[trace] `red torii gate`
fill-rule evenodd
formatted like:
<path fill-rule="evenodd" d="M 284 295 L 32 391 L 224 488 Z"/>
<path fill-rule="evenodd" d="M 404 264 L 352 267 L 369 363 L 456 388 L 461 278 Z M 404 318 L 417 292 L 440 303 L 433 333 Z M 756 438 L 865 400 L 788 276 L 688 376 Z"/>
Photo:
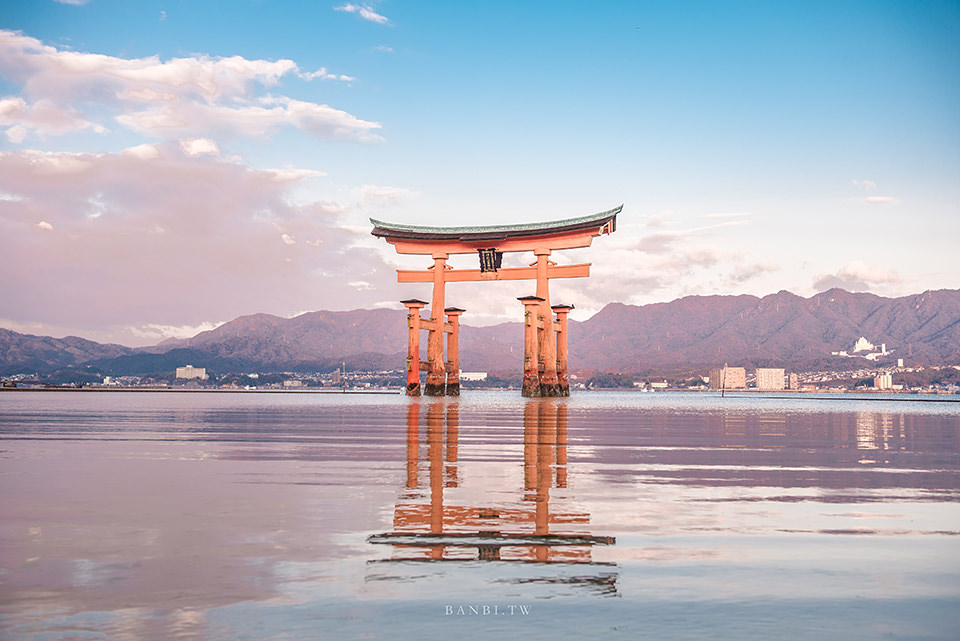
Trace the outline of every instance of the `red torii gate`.
<path fill-rule="evenodd" d="M 427 227 L 397 224 L 371 219 L 373 235 L 384 239 L 402 254 L 430 255 L 435 264 L 423 270 L 398 270 L 398 282 L 433 282 L 432 318 L 420 318 L 420 310 L 428 303 L 414 299 L 401 301 L 407 307 L 409 327 L 406 394 L 420 396 L 420 370 L 428 371 L 424 392 L 428 396 L 460 395 L 458 341 L 459 317 L 465 310 L 445 306 L 445 283 L 450 282 L 536 279 L 536 295 L 522 297 L 525 327 L 523 397 L 568 396 L 566 333 L 567 314 L 573 307 L 569 305 L 550 305 L 549 278 L 589 277 L 590 264 L 558 265 L 548 258 L 554 250 L 589 247 L 594 237 L 613 232 L 622 205 L 611 210 L 587 216 L 540 223 L 496 226 L 448 227 Z M 501 268 L 502 253 L 532 251 L 537 259 L 530 267 Z M 446 264 L 450 254 L 476 254 L 480 257 L 480 269 L 454 269 Z M 428 329 L 427 362 L 419 361 L 420 329 Z M 447 362 L 444 361 L 443 333 L 447 335 Z M 448 317 L 444 322 L 440 310 Z"/>

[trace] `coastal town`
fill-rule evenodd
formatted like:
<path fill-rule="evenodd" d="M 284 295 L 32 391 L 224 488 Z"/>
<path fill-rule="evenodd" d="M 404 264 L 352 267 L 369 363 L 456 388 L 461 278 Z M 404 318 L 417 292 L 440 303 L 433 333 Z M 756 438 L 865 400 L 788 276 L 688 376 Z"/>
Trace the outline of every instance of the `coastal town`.
<path fill-rule="evenodd" d="M 960 365 L 948 366 L 887 367 L 801 372 L 788 372 L 782 368 L 719 367 L 702 376 L 656 377 L 617 373 L 574 373 L 570 375 L 570 388 L 582 391 L 618 390 L 640 392 L 686 391 L 695 392 L 881 393 L 886 394 L 960 394 Z M 35 374 L 19 374 L 2 377 L 2 389 L 144 390 L 148 389 L 248 391 L 315 392 L 375 391 L 400 393 L 405 380 L 405 370 L 309 372 L 229 373 L 220 375 L 187 365 L 166 376 L 105 376 L 100 381 L 76 382 L 45 382 Z M 520 388 L 520 375 L 508 376 L 476 372 L 461 372 L 461 384 L 464 390 L 514 390 Z"/>
<path fill-rule="evenodd" d="M 569 375 L 570 389 L 585 391 L 614 390 L 645 392 L 681 391 L 700 392 L 882 393 L 887 394 L 960 394 L 960 365 L 934 365 L 906 362 L 884 344 L 878 347 L 862 336 L 850 350 L 832 354 L 844 358 L 842 364 L 855 367 L 798 371 L 785 367 L 749 367 L 726 363 L 701 372 L 688 367 L 676 374 L 643 373 L 641 362 L 634 372 L 613 372 L 574 370 Z M 338 368 L 327 371 L 296 371 L 218 372 L 211 368 L 185 364 L 173 370 L 146 375 L 107 375 L 92 367 L 67 370 L 53 375 L 29 372 L 0 376 L 0 389 L 137 390 L 151 389 L 190 390 L 314 392 L 361 391 L 397 392 L 403 389 L 407 378 L 406 369 L 380 369 L 348 368 L 344 361 Z M 521 372 L 461 371 L 459 378 L 463 390 L 516 390 L 522 387 Z"/>

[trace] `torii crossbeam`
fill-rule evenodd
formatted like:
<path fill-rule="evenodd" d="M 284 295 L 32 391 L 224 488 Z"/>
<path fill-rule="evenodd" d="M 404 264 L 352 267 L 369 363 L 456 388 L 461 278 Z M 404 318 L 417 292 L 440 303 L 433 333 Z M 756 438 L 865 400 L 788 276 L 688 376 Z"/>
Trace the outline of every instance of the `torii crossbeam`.
<path fill-rule="evenodd" d="M 622 206 L 589 216 L 539 223 L 498 226 L 447 227 L 427 227 L 397 224 L 371 219 L 373 235 L 384 239 L 402 254 L 430 255 L 435 264 L 423 270 L 398 270 L 398 282 L 433 282 L 432 318 L 420 318 L 420 310 L 428 303 L 418 300 L 401 301 L 408 309 L 409 332 L 406 394 L 420 396 L 420 370 L 428 371 L 424 394 L 432 396 L 459 395 L 458 317 L 465 310 L 445 307 L 445 283 L 492 280 L 536 280 L 536 295 L 520 298 L 524 306 L 525 331 L 523 397 L 568 396 L 566 345 L 566 317 L 572 305 L 550 305 L 549 278 L 589 277 L 590 264 L 558 265 L 548 258 L 554 250 L 589 247 L 594 237 L 613 232 Z M 533 252 L 536 258 L 530 267 L 501 268 L 501 259 L 504 252 Z M 445 264 L 451 254 L 478 254 L 480 269 L 454 269 Z M 428 329 L 427 361 L 421 362 L 419 356 L 419 329 Z M 447 361 L 443 353 L 443 334 L 447 334 Z M 441 311 L 448 317 L 445 323 Z"/>

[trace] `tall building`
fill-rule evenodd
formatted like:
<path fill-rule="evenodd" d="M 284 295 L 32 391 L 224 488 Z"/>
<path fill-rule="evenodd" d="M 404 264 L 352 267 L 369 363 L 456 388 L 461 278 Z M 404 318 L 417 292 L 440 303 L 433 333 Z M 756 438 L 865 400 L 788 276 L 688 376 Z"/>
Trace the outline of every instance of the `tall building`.
<path fill-rule="evenodd" d="M 186 366 L 176 368 L 176 378 L 181 379 L 195 379 L 207 380 L 208 378 L 205 368 L 196 368 L 191 365 L 186 365 Z"/>
<path fill-rule="evenodd" d="M 742 367 L 726 367 L 711 369 L 709 376 L 709 385 L 710 389 L 746 389 L 746 370 Z"/>
<path fill-rule="evenodd" d="M 892 375 L 888 373 L 884 373 L 879 375 L 874 378 L 874 386 L 876 389 L 885 390 L 893 389 Z"/>
<path fill-rule="evenodd" d="M 772 391 L 785 389 L 785 370 L 782 368 L 756 368 L 756 388 L 759 390 L 768 390 Z"/>
<path fill-rule="evenodd" d="M 787 389 L 794 390 L 800 390 L 800 379 L 798 374 L 794 373 L 790 373 L 788 376 L 788 382 Z"/>

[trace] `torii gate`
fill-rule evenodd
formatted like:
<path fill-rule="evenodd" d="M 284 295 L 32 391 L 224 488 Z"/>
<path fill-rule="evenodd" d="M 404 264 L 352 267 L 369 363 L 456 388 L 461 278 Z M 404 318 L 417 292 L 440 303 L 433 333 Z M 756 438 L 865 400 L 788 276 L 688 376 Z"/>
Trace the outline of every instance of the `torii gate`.
<path fill-rule="evenodd" d="M 497 226 L 449 227 L 428 227 L 396 224 L 370 219 L 374 227 L 372 234 L 392 244 L 400 254 L 430 255 L 435 264 L 423 270 L 398 270 L 398 282 L 433 282 L 432 318 L 420 318 L 420 310 L 428 303 L 414 299 L 401 301 L 408 309 L 407 395 L 420 396 L 420 370 L 428 371 L 424 392 L 428 396 L 459 395 L 459 316 L 465 311 L 456 307 L 445 308 L 445 283 L 451 282 L 537 279 L 536 294 L 519 298 L 524 307 L 524 373 L 522 396 L 569 396 L 567 373 L 567 316 L 573 305 L 550 305 L 549 278 L 589 277 L 590 263 L 558 265 L 548 258 L 554 250 L 589 247 L 594 237 L 613 232 L 621 205 L 611 210 L 587 216 L 540 223 Z M 501 268 L 502 253 L 532 251 L 537 260 L 528 267 Z M 454 269 L 445 264 L 450 254 L 475 254 L 479 255 L 480 269 Z M 427 362 L 419 361 L 420 329 L 428 329 Z M 447 362 L 444 361 L 443 333 L 447 335 Z M 448 317 L 444 323 L 440 310 Z"/>

